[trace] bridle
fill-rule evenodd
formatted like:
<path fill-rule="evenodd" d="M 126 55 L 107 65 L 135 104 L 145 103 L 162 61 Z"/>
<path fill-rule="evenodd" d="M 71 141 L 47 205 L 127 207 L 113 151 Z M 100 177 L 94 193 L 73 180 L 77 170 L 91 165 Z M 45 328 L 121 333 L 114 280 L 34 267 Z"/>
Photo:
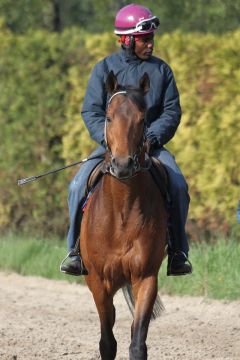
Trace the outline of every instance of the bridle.
<path fill-rule="evenodd" d="M 132 158 L 134 163 L 133 164 L 133 174 L 125 177 L 121 177 L 121 181 L 122 180 L 128 179 L 136 175 L 138 172 L 143 171 L 148 171 L 151 166 L 151 161 L 148 154 L 145 151 L 145 158 L 144 165 L 141 165 L 139 159 L 141 155 L 144 148 L 144 145 L 146 141 L 146 132 L 147 128 L 146 124 L 146 120 L 144 118 L 144 125 L 143 134 L 140 142 L 138 146 L 137 151 L 133 154 Z M 107 140 L 107 115 L 105 119 L 104 132 L 104 136 L 107 152 L 109 153 L 110 157 L 110 162 L 108 167 L 107 165 L 107 172 L 109 172 L 112 176 L 116 177 L 116 176 L 112 170 L 111 172 L 111 163 L 113 159 L 113 156 Z M 107 109 L 115 96 L 120 95 L 127 95 L 127 91 L 125 90 L 121 90 L 116 92 L 112 95 L 108 101 L 107 105 Z"/>

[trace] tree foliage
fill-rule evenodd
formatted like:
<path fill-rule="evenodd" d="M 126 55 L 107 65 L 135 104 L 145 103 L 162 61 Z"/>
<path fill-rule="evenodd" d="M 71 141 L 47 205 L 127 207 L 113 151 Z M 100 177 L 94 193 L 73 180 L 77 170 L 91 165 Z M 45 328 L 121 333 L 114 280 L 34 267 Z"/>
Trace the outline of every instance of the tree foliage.
<path fill-rule="evenodd" d="M 16 184 L 18 178 L 23 178 L 27 174 L 37 174 L 54 166 L 61 166 L 64 162 L 62 155 L 62 137 L 64 133 L 66 98 L 68 91 L 68 69 L 71 63 L 71 47 L 67 39 L 56 34 L 49 36 L 48 32 L 38 31 L 28 36 L 15 36 L 7 31 L 0 33 L 0 89 L 1 93 L 0 102 L 0 124 L 1 128 L 0 147 L 1 188 L 0 205 L 0 226 L 15 227 L 34 224 L 34 229 L 46 228 L 45 231 L 58 231 L 62 224 L 59 215 L 63 208 L 66 201 L 62 184 L 54 177 L 45 178 L 40 185 L 35 183 L 31 187 L 18 188 Z M 60 176 L 62 180 L 67 177 L 64 173 Z"/>
<path fill-rule="evenodd" d="M 53 1 L 45 0 L 37 1 L 39 0 L 21 0 L 17 1 L 11 0 L 0 0 L 0 15 L 3 19 L 8 28 L 15 32 L 20 33 L 25 32 L 29 30 L 34 30 L 44 28 L 49 30 L 53 30 L 52 22 L 53 24 Z"/>
<path fill-rule="evenodd" d="M 67 27 L 76 26 L 81 28 L 91 33 L 112 31 L 116 12 L 122 7 L 131 2 L 124 0 L 41 0 L 0 0 L 0 14 L 5 20 L 5 22 L 11 30 L 20 33 L 35 29 L 46 29 L 56 31 L 61 31 Z M 174 31 L 178 29 L 184 31 L 194 31 L 220 33 L 238 28 L 240 20 L 240 0 L 167 0 L 161 0 L 157 1 L 153 0 L 140 0 L 136 2 L 150 8 L 155 15 L 160 16 L 162 32 Z"/>
<path fill-rule="evenodd" d="M 240 151 L 240 107 L 239 94 L 240 74 L 238 61 L 240 54 L 238 43 L 240 39 L 240 31 L 219 37 L 211 35 L 189 34 L 185 35 L 178 33 L 163 36 L 159 42 L 159 54 L 170 62 L 174 69 L 181 96 L 183 111 L 183 118 L 177 134 L 170 146 L 171 150 L 175 153 L 181 167 L 188 180 L 192 197 L 190 217 L 199 227 L 216 231 L 222 230 L 227 231 L 236 221 L 236 206 L 240 193 L 240 159 L 238 155 Z"/>
<path fill-rule="evenodd" d="M 0 31 L 0 157 L 0 230 L 11 229 L 62 235 L 66 232 L 68 220 L 67 199 L 67 186 L 77 168 L 44 178 L 40 181 L 20 188 L 16 185 L 17 179 L 41 173 L 45 171 L 85 157 L 96 145 L 90 139 L 80 115 L 81 108 L 87 82 L 94 64 L 103 57 L 117 49 L 118 45 L 113 33 L 108 33 L 92 35 L 77 28 L 67 29 L 59 33 L 51 33 L 41 30 L 23 35 L 15 35 L 4 27 Z M 240 81 L 239 54 L 240 31 L 235 31 L 222 36 L 204 35 L 199 33 L 185 34 L 181 32 L 156 36 L 155 53 L 169 63 L 173 69 L 180 92 L 183 111 L 182 121 L 174 140 L 167 145 L 175 155 L 179 164 L 189 183 L 191 198 L 190 218 L 199 228 L 228 231 L 235 222 L 235 215 L 240 183 L 240 117 L 239 85 Z"/>

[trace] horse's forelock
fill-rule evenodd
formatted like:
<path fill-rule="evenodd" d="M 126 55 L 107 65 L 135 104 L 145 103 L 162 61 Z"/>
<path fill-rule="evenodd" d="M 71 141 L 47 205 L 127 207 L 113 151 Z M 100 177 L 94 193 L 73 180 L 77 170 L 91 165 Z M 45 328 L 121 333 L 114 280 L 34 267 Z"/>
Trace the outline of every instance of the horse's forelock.
<path fill-rule="evenodd" d="M 116 92 L 121 91 L 126 91 L 126 96 L 136 105 L 139 110 L 143 112 L 145 110 L 146 106 L 144 95 L 143 91 L 141 89 L 133 87 L 134 86 L 124 86 L 118 85 Z"/>
<path fill-rule="evenodd" d="M 137 108 L 142 112 L 144 112 L 146 108 L 146 105 L 144 95 L 141 91 L 131 90 L 132 91 L 127 91 L 127 94 L 131 101 L 135 104 L 136 104 Z"/>

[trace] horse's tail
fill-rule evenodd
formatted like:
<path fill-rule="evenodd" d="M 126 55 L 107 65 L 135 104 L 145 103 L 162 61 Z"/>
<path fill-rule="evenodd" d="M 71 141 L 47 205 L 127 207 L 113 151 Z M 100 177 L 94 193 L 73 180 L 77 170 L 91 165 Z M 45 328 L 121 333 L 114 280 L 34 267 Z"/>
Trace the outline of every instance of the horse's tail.
<path fill-rule="evenodd" d="M 131 285 L 127 284 L 129 285 L 124 286 L 122 289 L 124 296 L 132 316 L 134 316 L 134 308 L 135 304 Z M 157 295 L 153 308 L 151 318 L 151 320 L 155 320 L 158 317 L 164 312 L 165 308 L 163 304 L 159 295 L 157 293 Z"/>

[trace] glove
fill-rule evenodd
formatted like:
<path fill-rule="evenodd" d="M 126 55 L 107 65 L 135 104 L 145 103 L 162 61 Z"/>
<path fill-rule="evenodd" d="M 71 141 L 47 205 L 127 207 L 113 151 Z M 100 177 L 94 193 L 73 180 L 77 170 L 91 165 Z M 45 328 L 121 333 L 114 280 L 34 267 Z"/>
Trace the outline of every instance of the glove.
<path fill-rule="evenodd" d="M 148 138 L 145 143 L 145 147 L 146 151 L 150 156 L 151 154 L 154 150 L 154 149 L 158 148 L 162 148 L 161 147 L 160 143 L 156 140 L 158 139 L 150 139 Z"/>

